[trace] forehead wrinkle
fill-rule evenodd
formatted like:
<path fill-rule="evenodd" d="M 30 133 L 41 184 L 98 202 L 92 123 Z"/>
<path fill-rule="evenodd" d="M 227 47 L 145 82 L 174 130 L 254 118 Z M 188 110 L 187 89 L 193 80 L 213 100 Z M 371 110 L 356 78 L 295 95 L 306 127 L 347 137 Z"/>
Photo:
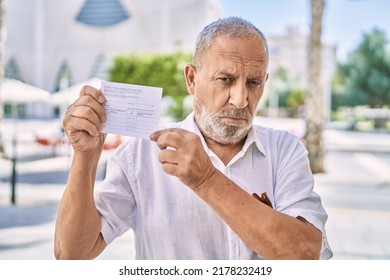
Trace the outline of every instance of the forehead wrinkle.
<path fill-rule="evenodd" d="M 245 68 L 253 68 L 261 70 L 267 62 L 267 58 L 266 54 L 256 54 L 256 56 L 245 57 L 245 53 L 244 56 L 241 52 L 235 51 L 227 51 L 227 50 L 220 47 L 219 46 L 216 50 L 216 54 L 225 61 L 227 61 L 229 66 L 226 68 L 237 68 L 232 65 L 233 64 L 234 64 L 242 66 Z"/>
<path fill-rule="evenodd" d="M 246 76 L 253 78 L 257 78 L 262 76 L 261 74 L 264 69 L 264 63 L 257 61 L 249 61 L 247 62 L 240 58 L 236 59 L 232 58 L 233 59 L 223 59 L 221 64 L 217 59 L 210 72 L 214 75 L 221 74 L 225 74 L 233 76 L 239 76 L 245 73 Z"/>

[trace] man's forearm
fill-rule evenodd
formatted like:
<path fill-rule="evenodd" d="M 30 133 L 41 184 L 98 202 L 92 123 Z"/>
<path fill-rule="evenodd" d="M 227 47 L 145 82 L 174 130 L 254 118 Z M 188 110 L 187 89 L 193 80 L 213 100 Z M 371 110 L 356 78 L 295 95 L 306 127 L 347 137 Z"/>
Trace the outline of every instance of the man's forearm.
<path fill-rule="evenodd" d="M 208 203 L 243 241 L 257 253 L 268 259 L 318 259 L 321 246 L 321 235 L 320 231 L 310 224 L 287 215 L 277 212 L 254 198 L 217 170 L 213 176 L 203 185 L 194 190 L 200 197 Z"/>
<path fill-rule="evenodd" d="M 57 220 L 55 242 L 55 254 L 57 259 L 88 259 L 96 257 L 104 248 L 105 244 L 100 232 L 100 217 L 96 209 L 93 197 L 93 189 L 95 181 L 97 167 L 100 154 L 92 153 L 75 153 L 73 159 L 71 169 L 69 174 L 68 183 L 61 202 Z"/>

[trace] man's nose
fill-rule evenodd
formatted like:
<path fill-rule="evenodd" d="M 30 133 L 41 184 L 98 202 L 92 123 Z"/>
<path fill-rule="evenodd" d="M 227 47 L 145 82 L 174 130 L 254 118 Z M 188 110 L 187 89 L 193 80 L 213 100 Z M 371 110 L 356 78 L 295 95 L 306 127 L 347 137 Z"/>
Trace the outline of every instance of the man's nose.
<path fill-rule="evenodd" d="M 241 109 L 245 108 L 248 104 L 248 90 L 245 83 L 237 83 L 231 87 L 230 92 L 229 103 L 230 105 L 234 105 L 237 109 Z"/>

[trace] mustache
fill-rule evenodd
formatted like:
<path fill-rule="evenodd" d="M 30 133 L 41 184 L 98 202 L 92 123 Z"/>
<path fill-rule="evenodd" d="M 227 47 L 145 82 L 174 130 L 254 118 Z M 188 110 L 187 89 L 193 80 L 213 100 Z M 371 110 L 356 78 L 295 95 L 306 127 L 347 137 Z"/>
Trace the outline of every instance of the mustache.
<path fill-rule="evenodd" d="M 252 115 L 249 113 L 244 109 L 228 108 L 228 109 L 218 112 L 216 116 L 218 117 L 222 117 L 235 118 L 244 119 L 248 120 L 252 118 Z"/>

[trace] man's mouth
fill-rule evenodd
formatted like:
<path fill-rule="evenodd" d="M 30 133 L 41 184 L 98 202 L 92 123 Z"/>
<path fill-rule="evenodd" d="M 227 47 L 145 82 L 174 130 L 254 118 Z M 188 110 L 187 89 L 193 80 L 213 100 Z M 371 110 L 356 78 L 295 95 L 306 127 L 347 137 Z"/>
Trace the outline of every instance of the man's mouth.
<path fill-rule="evenodd" d="M 242 125 L 246 124 L 248 121 L 248 120 L 244 118 L 229 117 L 225 116 L 227 117 L 221 117 L 221 120 L 225 123 L 231 125 L 239 126 Z"/>

